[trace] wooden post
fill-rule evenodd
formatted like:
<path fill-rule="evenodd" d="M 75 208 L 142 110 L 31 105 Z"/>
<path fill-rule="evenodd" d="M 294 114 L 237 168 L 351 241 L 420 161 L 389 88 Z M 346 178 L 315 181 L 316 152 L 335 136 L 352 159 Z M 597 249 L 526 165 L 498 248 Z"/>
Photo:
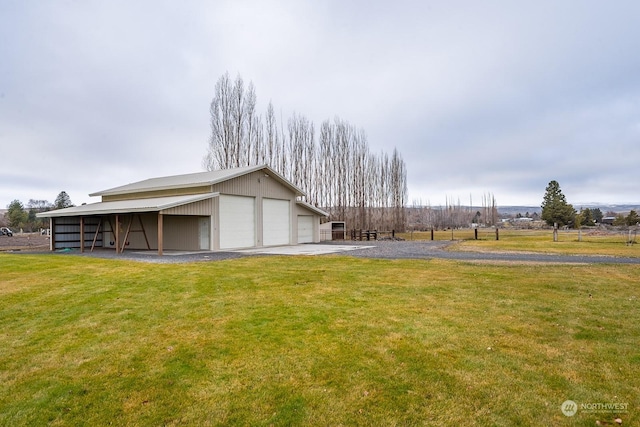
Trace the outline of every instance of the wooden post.
<path fill-rule="evenodd" d="M 50 217 L 50 222 L 49 227 L 50 227 L 49 231 L 50 237 L 50 251 L 54 251 L 55 247 L 55 232 L 54 228 L 55 224 L 55 219 L 52 217 Z"/>
<path fill-rule="evenodd" d="M 558 222 L 554 223 L 553 234 L 553 241 L 556 242 L 558 241 Z"/>
<path fill-rule="evenodd" d="M 500 240 L 499 239 L 499 229 L 496 225 L 496 241 Z"/>
<path fill-rule="evenodd" d="M 80 252 L 83 253 L 84 251 L 84 217 L 82 216 L 81 215 L 79 219 L 80 221 Z"/>
<path fill-rule="evenodd" d="M 141 227 L 145 240 L 147 247 L 148 251 L 149 250 L 151 249 L 144 225 L 140 214 L 138 214 L 138 217 Z"/>
<path fill-rule="evenodd" d="M 478 229 L 476 228 L 474 228 L 474 239 L 477 240 L 478 240 Z"/>
<path fill-rule="evenodd" d="M 158 255 L 161 256 L 163 255 L 163 214 L 158 212 Z"/>
<path fill-rule="evenodd" d="M 434 239 L 434 230 L 435 229 L 431 228 L 431 241 L 435 240 Z"/>
<path fill-rule="evenodd" d="M 115 216 L 115 246 L 116 254 L 120 253 L 119 252 L 120 241 L 119 230 L 119 216 L 117 213 Z"/>
<path fill-rule="evenodd" d="M 121 252 L 124 253 L 124 252 L 131 229 L 133 220 L 133 214 L 130 218 L 130 220 L 127 228 L 125 234 L 122 245 Z"/>
<path fill-rule="evenodd" d="M 102 224 L 102 218 L 100 218 L 99 221 L 96 231 L 94 235 L 90 251 L 93 252 L 94 249 L 96 244 L 97 238 L 99 234 Z M 103 248 L 105 244 L 105 233 L 103 233 Z"/>

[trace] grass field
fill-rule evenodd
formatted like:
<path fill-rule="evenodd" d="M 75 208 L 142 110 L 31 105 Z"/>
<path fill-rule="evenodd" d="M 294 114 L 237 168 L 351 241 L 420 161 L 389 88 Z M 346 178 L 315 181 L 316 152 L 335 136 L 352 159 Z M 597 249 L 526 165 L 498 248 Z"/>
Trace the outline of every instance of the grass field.
<path fill-rule="evenodd" d="M 434 232 L 434 239 L 439 241 L 454 240 L 460 242 L 449 250 L 500 251 L 536 252 L 540 253 L 582 255 L 600 255 L 630 257 L 640 257 L 640 238 L 632 232 L 631 237 L 632 245 L 628 244 L 629 236 L 627 231 L 605 232 L 594 230 L 559 230 L 558 235 L 558 241 L 553 243 L 553 231 L 548 229 L 536 230 L 500 229 L 497 241 L 495 229 L 478 229 L 478 240 L 474 240 L 474 229 L 440 230 Z M 408 240 L 431 240 L 431 232 L 414 232 L 412 233 L 399 233 L 398 236 Z"/>
<path fill-rule="evenodd" d="M 277 425 L 454 425 L 458 426 L 569 425 L 591 426 L 620 417 L 626 425 L 640 425 L 640 265 L 483 265 L 441 260 L 379 260 L 344 257 L 255 257 L 219 262 L 184 264 L 152 264 L 55 255 L 0 255 L 0 426 L 74 425 Z M 572 418 L 562 414 L 560 405 L 568 399 L 584 405 Z M 617 404 L 615 411 L 606 413 L 597 404 Z"/>

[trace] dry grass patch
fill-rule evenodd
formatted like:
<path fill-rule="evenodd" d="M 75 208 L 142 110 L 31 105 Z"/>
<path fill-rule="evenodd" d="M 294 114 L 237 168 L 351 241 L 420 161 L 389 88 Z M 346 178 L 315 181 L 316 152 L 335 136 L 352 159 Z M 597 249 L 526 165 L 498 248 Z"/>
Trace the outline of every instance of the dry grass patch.
<path fill-rule="evenodd" d="M 495 229 L 478 229 L 478 240 L 474 240 L 474 229 L 460 229 L 458 230 L 442 230 L 434 233 L 434 239 L 442 241 L 456 241 L 455 245 L 449 246 L 447 250 L 494 252 L 499 253 L 518 252 L 543 253 L 569 255 L 593 255 L 627 257 L 640 257 L 640 245 L 636 243 L 628 245 L 628 236 L 626 232 L 600 232 L 584 230 L 579 233 L 578 230 L 561 230 L 558 234 L 558 241 L 553 242 L 553 230 L 525 230 L 499 229 L 499 240 L 496 240 Z M 430 231 L 398 234 L 408 240 L 430 240 Z"/>

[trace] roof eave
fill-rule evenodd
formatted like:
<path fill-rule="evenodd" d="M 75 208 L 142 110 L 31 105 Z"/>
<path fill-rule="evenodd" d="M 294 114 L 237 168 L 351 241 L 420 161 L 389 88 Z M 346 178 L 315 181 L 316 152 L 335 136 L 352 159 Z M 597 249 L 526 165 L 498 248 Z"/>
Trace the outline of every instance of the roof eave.
<path fill-rule="evenodd" d="M 141 213 L 144 212 L 158 212 L 184 205 L 197 202 L 219 196 L 219 193 L 208 193 L 203 195 L 193 196 L 182 200 L 165 203 L 160 203 L 154 206 L 128 207 L 127 206 L 119 207 L 107 206 L 102 209 L 90 209 L 94 206 L 105 203 L 107 204 L 115 202 L 99 202 L 91 204 L 44 212 L 36 214 L 36 217 L 43 218 L 61 217 L 82 216 L 94 216 L 116 214 Z"/>
<path fill-rule="evenodd" d="M 307 202 L 303 201 L 296 201 L 296 204 L 302 205 L 302 206 L 311 211 L 318 214 L 319 215 L 325 217 L 329 217 L 328 213 L 318 208 Z"/>

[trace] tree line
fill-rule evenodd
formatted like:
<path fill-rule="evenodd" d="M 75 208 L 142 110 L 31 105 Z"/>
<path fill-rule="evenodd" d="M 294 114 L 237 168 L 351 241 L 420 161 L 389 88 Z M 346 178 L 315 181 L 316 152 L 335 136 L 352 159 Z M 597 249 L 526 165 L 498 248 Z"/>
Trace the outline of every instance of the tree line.
<path fill-rule="evenodd" d="M 465 228 L 471 225 L 480 226 L 495 226 L 499 221 L 499 216 L 497 203 L 494 194 L 489 192 L 482 195 L 481 206 L 474 206 L 470 200 L 470 206 L 463 206 L 458 197 L 457 202 L 454 198 L 448 197 L 444 206 L 431 206 L 429 203 L 425 204 L 420 200 L 414 200 L 412 206 L 407 208 L 407 212 L 408 226 L 413 230 L 417 230 L 422 231 L 432 229 Z"/>
<path fill-rule="evenodd" d="M 9 227 L 30 232 L 48 227 L 49 223 L 48 219 L 41 218 L 37 218 L 36 214 L 52 210 L 65 208 L 74 206 L 69 195 L 64 191 L 60 191 L 53 204 L 46 200 L 40 200 L 30 199 L 25 206 L 20 200 L 14 199 L 7 207 L 7 211 L 4 215 L 3 222 Z"/>
<path fill-rule="evenodd" d="M 567 227 L 580 228 L 583 226 L 594 226 L 601 223 L 604 216 L 599 208 L 592 209 L 584 208 L 577 212 L 573 205 L 567 202 L 566 198 L 561 189 L 559 183 L 555 180 L 551 180 L 547 186 L 543 197 L 541 217 L 548 225 L 556 227 Z M 627 216 L 611 212 L 607 212 L 607 216 L 614 217 L 613 225 L 618 226 L 638 226 L 640 223 L 640 217 L 635 210 L 631 210 Z"/>
<path fill-rule="evenodd" d="M 274 106 L 270 101 L 263 115 L 256 108 L 257 97 L 253 84 L 246 85 L 239 74 L 233 82 L 227 73 L 217 80 L 210 108 L 211 122 L 211 135 L 203 165 L 206 170 L 215 170 L 254 165 L 267 164 L 307 194 L 306 201 L 327 211 L 330 220 L 344 220 L 349 228 L 393 230 L 404 230 L 406 219 L 405 206 L 407 202 L 407 176 L 406 165 L 397 149 L 390 154 L 383 152 L 374 155 L 369 149 L 366 133 L 339 117 L 323 121 L 319 127 L 303 115 L 295 113 L 285 121 L 276 117 Z"/>

